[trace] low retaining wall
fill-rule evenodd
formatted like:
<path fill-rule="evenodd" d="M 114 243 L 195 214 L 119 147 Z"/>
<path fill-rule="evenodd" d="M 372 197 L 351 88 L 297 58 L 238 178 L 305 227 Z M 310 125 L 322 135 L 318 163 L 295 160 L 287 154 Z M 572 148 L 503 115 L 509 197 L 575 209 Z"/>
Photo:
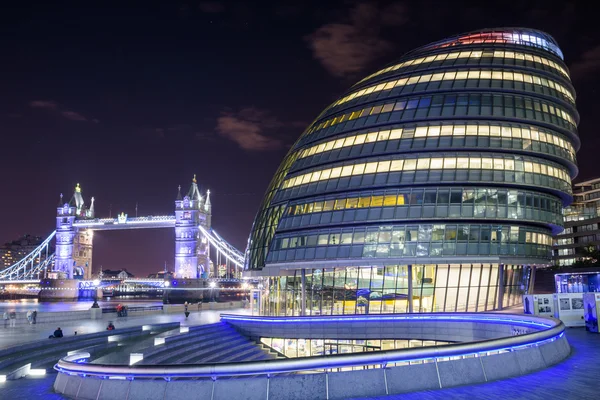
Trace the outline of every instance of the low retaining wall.
<path fill-rule="evenodd" d="M 146 380 L 142 379 L 126 380 L 103 379 L 59 373 L 54 384 L 55 391 L 75 399 L 96 399 L 159 400 L 209 399 L 216 400 L 263 400 L 344 399 L 352 397 L 380 396 L 424 390 L 431 390 L 469 384 L 481 383 L 523 375 L 558 363 L 570 354 L 570 348 L 564 336 L 556 340 L 536 347 L 489 356 L 407 365 L 395 367 L 328 373 L 302 374 L 279 376 L 244 377 L 235 379 L 167 380 Z"/>
<path fill-rule="evenodd" d="M 59 361 L 55 368 L 59 372 L 53 386 L 57 392 L 76 399 L 209 399 L 213 400 L 336 399 L 355 397 L 380 396 L 487 382 L 521 375 L 552 366 L 570 355 L 570 347 L 564 334 L 564 325 L 558 320 L 536 317 L 499 314 L 478 314 L 460 313 L 453 322 L 431 321 L 431 316 L 407 315 L 403 324 L 421 323 L 421 334 L 432 335 L 432 329 L 445 336 L 439 339 L 475 337 L 475 341 L 441 346 L 338 355 L 325 357 L 307 357 L 291 359 L 195 365 L 168 365 L 120 366 L 78 363 L 77 355 Z M 307 335 L 325 334 L 329 339 L 348 338 L 348 327 L 358 323 L 352 329 L 353 336 L 371 326 L 362 325 L 350 317 L 320 317 L 321 324 L 313 324 L 311 317 L 285 319 L 237 316 L 238 329 L 251 331 L 259 336 L 269 336 L 257 329 L 285 325 L 305 331 L 296 332 L 295 337 L 303 338 Z M 361 320 L 373 319 L 367 325 L 385 325 L 380 316 L 362 316 Z M 394 333 L 385 332 L 385 338 L 402 338 L 404 334 L 398 324 Z M 327 324 L 338 325 L 336 333 L 329 331 Z M 222 316 L 223 320 L 231 324 L 235 316 Z M 456 331 L 448 331 L 448 325 L 460 324 Z M 416 325 L 411 328 L 411 334 L 417 334 L 418 330 Z M 256 325 L 241 329 L 240 324 Z M 446 314 L 444 318 L 451 319 L 454 314 Z M 312 325 L 326 327 L 310 329 Z M 373 333 L 381 335 L 384 331 Z"/>

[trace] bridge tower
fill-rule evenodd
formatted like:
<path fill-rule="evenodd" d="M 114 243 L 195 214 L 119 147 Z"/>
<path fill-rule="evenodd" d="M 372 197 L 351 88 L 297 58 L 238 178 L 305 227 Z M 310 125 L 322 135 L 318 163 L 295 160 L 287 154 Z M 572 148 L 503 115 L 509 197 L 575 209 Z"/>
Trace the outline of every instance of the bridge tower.
<path fill-rule="evenodd" d="M 202 234 L 198 247 L 198 264 L 200 273 L 204 273 L 208 274 L 211 269 L 210 252 L 210 245 L 207 239 Z M 210 196 L 210 190 L 207 190 L 206 198 L 201 205 L 201 211 L 199 215 L 199 224 L 208 231 L 211 229 L 211 216 L 212 214 Z"/>
<path fill-rule="evenodd" d="M 74 267 L 83 273 L 83 279 L 88 280 L 92 280 L 92 266 L 93 244 L 93 230 L 87 229 L 77 228 L 74 240 L 74 253 L 73 251 Z M 89 209 L 83 211 L 86 219 L 94 218 L 94 197 L 91 197 L 91 203 Z"/>
<path fill-rule="evenodd" d="M 85 230 L 79 231 L 74 225 L 75 220 L 79 218 L 93 218 L 94 211 L 93 198 L 90 209 L 87 209 L 84 202 L 79 184 L 77 184 L 72 199 L 67 203 L 63 203 L 63 197 L 61 193 L 59 205 L 57 209 L 56 238 L 56 259 L 54 269 L 59 274 L 58 278 L 74 279 L 74 267 L 81 266 L 84 271 L 84 278 L 89 279 L 91 275 L 92 238 L 92 232 Z"/>
<path fill-rule="evenodd" d="M 176 218 L 175 227 L 175 273 L 178 278 L 182 278 L 195 279 L 199 278 L 198 267 L 198 252 L 199 230 L 198 228 L 203 201 L 197 186 L 196 176 L 194 175 L 191 186 L 187 195 L 182 198 L 180 186 L 177 198 L 175 202 L 175 214 Z"/>

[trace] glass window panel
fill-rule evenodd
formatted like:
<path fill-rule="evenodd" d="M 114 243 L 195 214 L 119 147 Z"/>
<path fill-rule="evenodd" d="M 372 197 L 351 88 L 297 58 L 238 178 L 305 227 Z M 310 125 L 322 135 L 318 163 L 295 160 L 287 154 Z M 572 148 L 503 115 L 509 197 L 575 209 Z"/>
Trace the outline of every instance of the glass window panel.
<path fill-rule="evenodd" d="M 383 196 L 372 196 L 371 201 L 371 207 L 379 207 L 383 205 Z"/>
<path fill-rule="evenodd" d="M 452 169 L 456 168 L 456 158 L 452 157 L 447 157 L 445 158 L 444 159 L 444 169 Z"/>
<path fill-rule="evenodd" d="M 397 196 L 395 195 L 386 195 L 384 198 L 384 206 L 396 206 Z"/>
<path fill-rule="evenodd" d="M 376 162 L 370 162 L 372 163 L 367 163 L 365 169 L 365 174 L 374 173 L 376 172 L 378 163 Z"/>
<path fill-rule="evenodd" d="M 350 198 L 347 200 L 346 207 L 347 208 L 357 208 L 358 206 L 359 198 Z"/>

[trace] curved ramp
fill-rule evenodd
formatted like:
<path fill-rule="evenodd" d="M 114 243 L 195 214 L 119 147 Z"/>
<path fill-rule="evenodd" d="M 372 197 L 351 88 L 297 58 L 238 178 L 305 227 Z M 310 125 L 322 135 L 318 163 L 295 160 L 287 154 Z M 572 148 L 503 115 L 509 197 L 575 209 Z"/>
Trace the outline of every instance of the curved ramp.
<path fill-rule="evenodd" d="M 570 348 L 564 333 L 565 326 L 558 320 L 533 316 L 500 314 L 455 313 L 449 314 L 413 314 L 306 317 L 287 318 L 222 315 L 222 321 L 248 337 L 350 338 L 406 338 L 410 336 L 457 342 L 449 345 L 339 355 L 238 362 L 168 365 L 164 364 L 125 366 L 87 364 L 62 358 L 55 367 L 58 372 L 54 390 L 75 398 L 103 398 L 109 394 L 126 399 L 150 398 L 173 399 L 195 398 L 228 399 L 338 399 L 395 394 L 486 382 L 525 374 L 554 365 L 570 355 Z"/>

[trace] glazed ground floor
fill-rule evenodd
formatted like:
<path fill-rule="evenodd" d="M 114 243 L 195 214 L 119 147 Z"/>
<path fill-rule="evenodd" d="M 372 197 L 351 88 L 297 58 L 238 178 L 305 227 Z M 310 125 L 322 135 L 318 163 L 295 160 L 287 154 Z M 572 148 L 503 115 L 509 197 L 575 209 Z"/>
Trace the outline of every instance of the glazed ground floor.
<path fill-rule="evenodd" d="M 493 263 L 445 264 L 435 264 L 321 268 L 292 270 L 286 275 L 270 277 L 265 280 L 266 286 L 260 296 L 260 314 L 282 316 L 425 312 L 476 312 L 494 310 L 522 303 L 522 295 L 529 292 L 535 267 L 528 265 L 513 265 Z"/>

